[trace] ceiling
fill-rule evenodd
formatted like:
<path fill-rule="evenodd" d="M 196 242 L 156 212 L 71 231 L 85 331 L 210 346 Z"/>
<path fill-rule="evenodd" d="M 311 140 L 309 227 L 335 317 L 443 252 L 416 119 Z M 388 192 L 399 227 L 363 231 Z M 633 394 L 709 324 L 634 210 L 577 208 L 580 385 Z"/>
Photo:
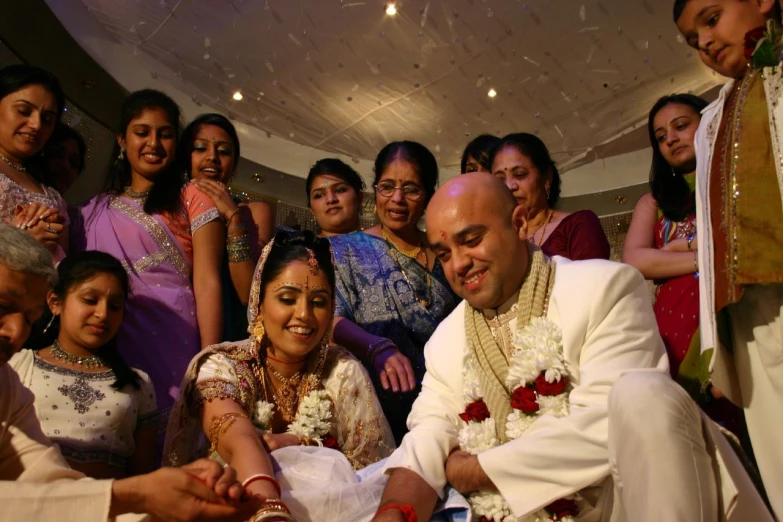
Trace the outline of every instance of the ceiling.
<path fill-rule="evenodd" d="M 572 167 L 596 158 L 626 153 L 646 146 L 644 123 L 649 108 L 659 96 L 677 91 L 703 93 L 718 83 L 681 39 L 671 19 L 671 0 L 410 0 L 397 2 L 397 15 L 388 16 L 381 0 L 46 0 L 65 27 L 90 55 L 128 89 L 138 88 L 140 75 L 148 82 L 177 89 L 201 113 L 212 107 L 242 123 L 243 150 L 247 135 L 293 144 L 309 165 L 323 153 L 340 154 L 366 167 L 385 143 L 399 138 L 421 141 L 435 153 L 442 168 L 457 170 L 463 146 L 480 133 L 536 132 L 548 145 L 559 164 Z M 303 177 L 301 166 L 286 168 L 272 156 L 291 153 L 291 147 L 266 147 L 262 163 Z M 125 58 L 121 66 L 103 52 L 108 45 L 123 50 Z M 240 102 L 231 97 L 237 90 L 244 95 Z"/>

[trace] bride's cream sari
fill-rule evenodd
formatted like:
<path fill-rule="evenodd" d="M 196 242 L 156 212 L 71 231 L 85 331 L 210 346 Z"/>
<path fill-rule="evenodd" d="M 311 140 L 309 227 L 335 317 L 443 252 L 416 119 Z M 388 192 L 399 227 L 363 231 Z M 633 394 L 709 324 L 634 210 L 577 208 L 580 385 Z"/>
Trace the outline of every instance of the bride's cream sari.
<path fill-rule="evenodd" d="M 323 447 L 301 446 L 286 447 L 270 453 L 277 477 L 283 489 L 283 498 L 298 520 L 361 520 L 371 518 L 380 500 L 386 477 L 376 472 L 372 477 L 362 477 L 355 472 L 390 455 L 395 447 L 390 428 L 383 414 L 369 377 L 362 364 L 343 348 L 330 344 L 331 329 L 320 345 L 311 353 L 305 376 L 305 393 L 300 393 L 300 399 L 314 389 L 324 389 L 333 403 L 330 438 L 337 441 L 337 451 Z M 180 395 L 170 417 L 164 452 L 164 465 L 179 466 L 205 456 L 219 460 L 219 454 L 208 455 L 209 444 L 202 429 L 201 410 L 205 401 L 228 399 L 236 401 L 252 420 L 258 401 L 264 401 L 263 389 L 256 376 L 259 365 L 266 363 L 262 340 L 254 330 L 262 297 L 259 292 L 264 265 L 275 242 L 280 240 L 276 237 L 264 250 L 255 273 L 248 309 L 248 321 L 251 337 L 244 341 L 210 346 L 191 361 L 181 387 Z"/>

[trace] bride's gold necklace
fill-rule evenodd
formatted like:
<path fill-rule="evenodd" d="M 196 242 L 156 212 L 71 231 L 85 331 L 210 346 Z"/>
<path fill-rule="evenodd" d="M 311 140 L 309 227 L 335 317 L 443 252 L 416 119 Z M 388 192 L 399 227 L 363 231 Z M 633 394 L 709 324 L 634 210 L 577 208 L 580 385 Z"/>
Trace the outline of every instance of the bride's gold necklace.
<path fill-rule="evenodd" d="M 271 398 L 274 404 L 276 404 L 283 420 L 288 423 L 293 422 L 297 412 L 299 400 L 299 388 L 304 374 L 301 370 L 289 377 L 284 376 L 271 365 L 267 363 L 266 365 L 260 364 L 257 365 L 257 377 L 263 387 L 265 398 Z M 279 387 L 275 385 L 271 378 L 267 378 L 267 372 L 270 377 L 274 377 L 280 383 Z"/>

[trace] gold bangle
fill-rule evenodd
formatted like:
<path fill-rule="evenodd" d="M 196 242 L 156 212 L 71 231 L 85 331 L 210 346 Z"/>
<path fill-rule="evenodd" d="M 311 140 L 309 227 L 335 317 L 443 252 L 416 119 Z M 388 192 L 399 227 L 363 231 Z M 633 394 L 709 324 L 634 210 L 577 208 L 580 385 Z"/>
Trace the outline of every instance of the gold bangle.
<path fill-rule="evenodd" d="M 230 222 L 233 218 L 236 215 L 240 212 L 240 208 L 238 206 L 228 217 L 226 220 L 226 226 L 228 226 Z"/>
<path fill-rule="evenodd" d="M 698 252 L 694 252 L 694 269 L 695 273 L 698 273 L 699 272 L 698 259 Z"/>

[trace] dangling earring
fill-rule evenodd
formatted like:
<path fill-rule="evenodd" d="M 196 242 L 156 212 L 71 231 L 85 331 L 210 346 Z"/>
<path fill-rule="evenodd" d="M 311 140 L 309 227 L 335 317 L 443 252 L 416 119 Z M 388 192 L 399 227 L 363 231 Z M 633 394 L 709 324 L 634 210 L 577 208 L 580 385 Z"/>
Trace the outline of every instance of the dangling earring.
<path fill-rule="evenodd" d="M 545 184 L 545 191 L 547 202 L 548 202 L 550 197 L 551 183 L 552 182 L 548 181 Z"/>
<path fill-rule="evenodd" d="M 675 172 L 674 168 L 670 169 L 672 170 L 672 176 L 675 177 L 676 177 L 676 170 Z"/>
<path fill-rule="evenodd" d="M 260 344 L 263 340 L 264 335 L 265 337 L 265 328 L 261 319 L 258 319 L 254 327 L 253 335 Z"/>
<path fill-rule="evenodd" d="M 58 318 L 58 315 L 54 314 L 50 320 L 47 324 L 45 328 L 43 330 L 43 334 L 46 334 L 52 326 L 56 318 Z"/>
<path fill-rule="evenodd" d="M 125 159 L 125 150 L 126 150 L 124 146 L 121 146 L 120 151 L 118 156 L 118 160 L 121 161 Z"/>

